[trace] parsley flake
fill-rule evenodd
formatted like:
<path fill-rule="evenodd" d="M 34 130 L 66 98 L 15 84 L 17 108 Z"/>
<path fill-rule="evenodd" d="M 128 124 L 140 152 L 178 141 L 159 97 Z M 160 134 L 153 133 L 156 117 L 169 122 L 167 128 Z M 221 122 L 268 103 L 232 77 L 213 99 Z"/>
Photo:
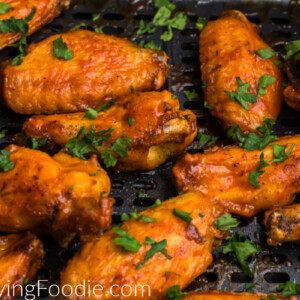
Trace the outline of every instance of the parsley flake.
<path fill-rule="evenodd" d="M 254 285 L 251 283 L 247 283 L 246 282 L 245 287 L 246 292 L 250 293 L 254 293 Z"/>
<path fill-rule="evenodd" d="M 10 9 L 10 8 L 9 4 L 2 2 L 0 2 L 0 14 L 4 14 L 8 12 Z"/>
<path fill-rule="evenodd" d="M 102 28 L 98 27 L 95 27 L 94 30 L 96 33 L 103 33 L 103 32 Z"/>
<path fill-rule="evenodd" d="M 167 289 L 166 293 L 167 297 L 167 300 L 181 300 L 183 296 L 189 294 L 186 292 L 181 292 L 180 289 L 180 285 L 175 285 Z"/>
<path fill-rule="evenodd" d="M 138 252 L 141 246 L 141 245 L 134 237 L 129 234 L 129 232 L 124 232 L 126 231 L 122 230 L 120 226 L 117 226 L 112 229 L 114 233 L 115 233 L 121 237 L 119 237 L 114 239 L 113 242 L 113 243 L 122 247 L 124 251 Z"/>
<path fill-rule="evenodd" d="M 190 218 L 191 212 L 190 213 L 179 210 L 175 208 L 173 210 L 173 215 L 174 215 L 181 219 L 187 223 L 190 224 L 192 220 L 191 216 Z"/>
<path fill-rule="evenodd" d="M 285 59 L 287 60 L 293 56 L 294 54 L 296 60 L 300 60 L 300 40 L 294 40 L 296 41 L 292 41 L 288 43 L 287 42 L 286 48 L 285 46 L 287 52 L 286 53 Z"/>
<path fill-rule="evenodd" d="M 270 85 L 274 83 L 276 80 L 277 79 L 267 74 L 266 74 L 262 76 L 261 76 L 258 81 L 258 90 L 257 97 L 261 97 L 261 96 L 266 94 L 268 92 L 265 89 Z"/>
<path fill-rule="evenodd" d="M 185 97 L 186 96 L 188 100 L 191 100 L 199 97 L 199 94 L 194 90 L 187 90 L 183 92 L 185 93 Z"/>
<path fill-rule="evenodd" d="M 131 217 L 135 219 L 137 221 L 141 219 L 143 221 L 147 223 L 157 222 L 157 219 L 155 219 L 148 217 L 144 215 L 138 215 L 137 209 L 136 208 L 133 212 L 127 213 L 123 213 L 121 216 L 121 221 L 125 221 L 130 219 Z"/>
<path fill-rule="evenodd" d="M 77 30 L 81 28 L 85 28 L 85 30 L 88 26 L 86 23 L 82 22 L 82 23 L 75 26 L 70 29 L 72 31 L 73 31 Z"/>
<path fill-rule="evenodd" d="M 202 17 L 198 17 L 196 24 L 197 27 L 199 31 L 202 31 L 205 26 L 206 26 L 207 22 L 207 21 L 206 19 Z"/>
<path fill-rule="evenodd" d="M 237 227 L 240 223 L 239 221 L 231 216 L 231 214 L 227 213 L 228 214 L 224 214 L 217 219 L 215 220 L 214 224 L 217 229 L 222 231 L 226 231 L 231 229 L 232 228 Z"/>
<path fill-rule="evenodd" d="M 71 50 L 69 50 L 67 45 L 63 40 L 62 36 L 61 35 L 60 37 L 54 40 L 53 43 L 53 55 L 58 58 L 62 58 L 66 60 L 70 60 L 73 58 L 74 52 Z"/>
<path fill-rule="evenodd" d="M 204 101 L 204 107 L 210 110 L 214 110 L 214 107 L 207 104 L 207 101 Z"/>
<path fill-rule="evenodd" d="M 199 215 L 201 218 L 205 217 L 205 214 L 203 213 L 199 213 Z"/>
<path fill-rule="evenodd" d="M 266 171 L 262 170 L 262 169 L 270 165 L 264 160 L 264 153 L 262 152 L 260 156 L 260 161 L 258 166 L 256 170 L 256 171 L 251 172 L 249 175 L 249 183 L 256 187 L 256 188 L 260 188 L 260 186 L 258 182 L 258 177 L 264 173 Z"/>
<path fill-rule="evenodd" d="M 273 144 L 272 147 L 273 147 L 273 151 L 275 158 L 272 159 L 272 163 L 273 162 L 277 163 L 285 161 L 289 156 L 293 149 L 295 145 L 296 144 L 292 144 L 288 152 L 285 152 L 287 147 L 287 145 L 283 145 Z"/>
<path fill-rule="evenodd" d="M 156 28 L 155 29 L 155 25 L 151 22 L 147 25 L 146 26 L 143 20 L 140 20 L 139 27 L 137 31 L 137 35 L 150 34 L 154 33 Z"/>
<path fill-rule="evenodd" d="M 109 107 L 116 101 L 113 99 L 111 99 L 111 100 L 101 105 L 97 108 L 96 109 L 88 108 L 83 118 L 92 119 L 96 119 L 98 117 L 98 113 L 101 111 L 105 112 L 108 111 Z"/>
<path fill-rule="evenodd" d="M 156 199 L 154 204 L 149 207 L 149 209 L 152 209 L 160 206 L 162 203 L 160 199 Z"/>
<path fill-rule="evenodd" d="M 10 159 L 10 154 L 9 152 L 5 150 L 1 150 L 0 153 L 0 172 L 6 172 L 14 168 L 14 164 Z"/>
<path fill-rule="evenodd" d="M 128 123 L 130 127 L 132 127 L 134 123 L 134 118 L 128 118 Z"/>
<path fill-rule="evenodd" d="M 100 14 L 92 14 L 92 21 L 94 21 L 94 22 L 100 18 Z"/>
<path fill-rule="evenodd" d="M 5 137 L 7 130 L 3 129 L 2 129 L 0 133 L 0 139 Z"/>
<path fill-rule="evenodd" d="M 293 295 L 300 295 L 300 284 L 296 284 L 290 281 L 286 281 L 288 282 L 282 283 L 277 287 L 277 291 L 281 292 L 280 295 L 281 296 L 285 297 L 289 297 Z"/>
<path fill-rule="evenodd" d="M 266 48 L 257 50 L 255 52 L 258 56 L 264 60 L 271 58 L 279 54 L 279 53 L 274 51 L 269 47 Z"/>
<path fill-rule="evenodd" d="M 218 139 L 219 138 L 208 134 L 207 134 L 200 132 L 199 134 L 198 132 L 197 138 L 199 141 L 198 143 L 200 147 L 208 146 L 206 147 L 208 147 L 214 144 Z"/>
<path fill-rule="evenodd" d="M 47 139 L 45 138 L 38 139 L 38 140 L 34 138 L 29 137 L 27 140 L 27 146 L 31 148 L 32 149 L 38 150 L 36 149 L 38 149 L 46 143 Z"/>

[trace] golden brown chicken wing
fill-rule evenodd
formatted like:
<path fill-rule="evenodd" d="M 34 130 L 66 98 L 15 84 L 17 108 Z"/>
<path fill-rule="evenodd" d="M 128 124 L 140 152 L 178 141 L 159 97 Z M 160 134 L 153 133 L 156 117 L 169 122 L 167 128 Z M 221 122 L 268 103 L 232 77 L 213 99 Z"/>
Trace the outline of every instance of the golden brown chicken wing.
<path fill-rule="evenodd" d="M 1 299 L 11 299 L 17 297 L 21 292 L 21 287 L 27 282 L 31 282 L 34 278 L 37 272 L 41 266 L 44 255 L 43 245 L 39 239 L 34 234 L 27 232 L 28 233 L 12 234 L 0 237 L 0 295 Z"/>
<path fill-rule="evenodd" d="M 225 128 L 238 124 L 243 132 L 254 132 L 258 126 L 261 126 L 264 120 L 268 118 L 276 119 L 280 111 L 282 102 L 282 74 L 280 68 L 270 59 L 262 59 L 255 51 L 268 48 L 268 45 L 260 38 L 257 26 L 248 21 L 246 17 L 240 11 L 227 11 L 222 14 L 218 20 L 209 22 L 200 35 L 200 56 L 202 80 L 208 86 L 204 89 L 205 99 L 209 105 L 213 107 L 212 114 L 220 119 Z"/>
<path fill-rule="evenodd" d="M 261 211 L 269 209 L 277 205 L 285 205 L 292 202 L 296 193 L 300 191 L 300 135 L 295 136 L 286 136 L 271 144 L 263 151 L 264 155 L 264 159 L 269 165 L 257 172 L 265 171 L 256 178 L 258 178 L 259 188 L 250 183 L 250 173 L 257 171 L 260 161 L 261 151 L 258 150 L 250 151 L 245 150 L 237 146 L 230 146 L 222 148 L 215 147 L 203 154 L 197 154 L 193 155 L 187 154 L 174 166 L 173 170 L 178 192 L 198 191 L 202 192 L 207 198 L 219 201 L 232 212 L 244 216 L 251 216 Z M 273 144 L 283 145 L 287 145 L 286 152 L 295 144 L 288 158 L 282 162 L 271 162 L 274 158 L 273 149 Z"/>
<path fill-rule="evenodd" d="M 294 54 L 288 61 L 286 65 L 286 69 L 288 77 L 290 81 L 291 85 L 285 88 L 284 93 L 284 98 L 286 103 L 291 107 L 299 111 L 300 111 L 300 60 L 295 58 L 297 57 Z M 298 54 L 299 58 L 300 56 L 300 51 Z M 299 43 L 300 45 L 300 41 L 299 39 Z"/>
<path fill-rule="evenodd" d="M 217 205 L 212 204 L 200 194 L 189 193 L 171 199 L 165 202 L 160 206 L 152 209 L 150 208 L 139 214 L 140 218 L 137 220 L 132 218 L 119 227 L 104 233 L 99 242 L 87 243 L 69 262 L 66 268 L 61 274 L 61 285 L 70 284 L 73 288 L 73 293 L 69 298 L 76 299 L 116 299 L 161 299 L 165 297 L 167 289 L 172 286 L 178 284 L 185 288 L 193 279 L 205 271 L 207 267 L 212 261 L 212 251 L 218 244 L 218 240 L 226 237 L 226 232 L 221 232 L 214 228 L 213 223 L 225 211 Z M 104 288 L 90 295 L 82 295 L 82 290 L 77 291 L 77 298 L 74 292 L 75 285 L 82 284 L 84 280 L 90 280 L 91 289 L 99 283 Z M 174 209 L 184 212 L 189 212 L 192 219 L 189 224 L 174 213 Z M 126 251 L 120 245 L 135 246 Z M 141 218 L 142 215 L 152 219 L 151 223 Z M 130 291 L 130 286 L 133 290 L 129 297 L 125 297 Z M 65 289 L 65 293 L 69 294 L 70 290 Z"/>
<path fill-rule="evenodd" d="M 44 152 L 11 145 L 5 149 L 9 154 L 9 160 L 13 162 L 14 166 L 11 170 L 0 173 L 0 231 L 7 232 L 14 232 L 28 230 L 44 234 L 50 234 L 56 238 L 63 247 L 71 240 L 76 232 L 83 242 L 98 237 L 101 229 L 109 227 L 111 220 L 112 206 L 115 200 L 107 197 L 110 191 L 110 181 L 105 171 L 100 167 L 94 155 L 87 162 L 60 152 L 52 158 Z"/>
<path fill-rule="evenodd" d="M 68 8 L 71 0 L 4 0 L 0 2 L 9 4 L 9 10 L 5 13 L 0 15 L 0 21 L 7 20 L 11 18 L 20 19 L 24 19 L 29 16 L 33 8 L 37 9 L 32 20 L 28 22 L 29 28 L 28 35 L 30 35 L 41 28 L 44 25 L 49 22 L 54 18 L 58 16 L 63 10 Z M 21 38 L 21 33 L 0 33 L 0 50 L 9 45 L 12 44 Z"/>
<path fill-rule="evenodd" d="M 290 205 L 292 206 L 280 207 L 276 207 L 270 210 L 265 213 L 263 223 L 266 230 L 269 238 L 267 240 L 268 244 L 273 245 L 280 245 L 285 242 L 295 242 L 300 241 L 300 204 Z"/>
<path fill-rule="evenodd" d="M 268 298 L 268 295 L 264 294 L 239 293 L 235 293 L 218 291 L 204 291 L 202 292 L 198 292 L 190 293 L 182 298 L 182 300 L 220 300 L 218 299 L 229 300 L 235 299 L 244 300 L 249 300 L 274 299 L 272 298 Z M 294 296 L 289 297 L 291 298 L 279 297 L 275 297 L 275 299 L 280 300 L 288 299 L 292 300 L 296 300 L 298 299 Z"/>
<path fill-rule="evenodd" d="M 27 135 L 36 138 L 47 138 L 63 146 L 72 138 L 76 137 L 81 127 L 85 127 L 89 129 L 93 126 L 96 131 L 105 130 L 109 128 L 113 128 L 112 135 L 108 140 L 98 147 L 99 154 L 104 150 L 108 150 L 118 138 L 122 138 L 124 134 L 132 139 L 127 157 L 118 157 L 118 162 L 116 168 L 127 171 L 140 170 L 150 170 L 162 164 L 168 157 L 177 155 L 183 151 L 193 140 L 197 132 L 196 119 L 195 115 L 189 110 L 183 111 L 179 110 L 179 101 L 168 91 L 162 92 L 149 92 L 132 94 L 119 99 L 110 107 L 106 107 L 107 111 L 101 111 L 96 119 L 83 118 L 85 114 L 83 113 L 64 114 L 47 116 L 34 116 L 28 119 L 24 124 L 23 129 Z"/>
<path fill-rule="evenodd" d="M 58 39 L 61 35 L 54 35 L 37 44 L 31 45 L 28 49 L 28 54 L 24 57 L 22 65 L 16 66 L 7 66 L 4 71 L 4 97 L 8 107 L 18 113 L 26 114 L 57 113 L 84 111 L 89 107 L 95 108 L 107 101 L 114 98 L 129 94 L 133 91 L 143 91 L 162 88 L 168 73 L 167 56 L 165 52 L 156 50 L 142 48 L 124 38 L 119 38 L 86 30 L 78 30 L 62 34 L 63 41 L 74 54 L 72 60 L 64 60 L 53 55 L 53 41 Z"/>

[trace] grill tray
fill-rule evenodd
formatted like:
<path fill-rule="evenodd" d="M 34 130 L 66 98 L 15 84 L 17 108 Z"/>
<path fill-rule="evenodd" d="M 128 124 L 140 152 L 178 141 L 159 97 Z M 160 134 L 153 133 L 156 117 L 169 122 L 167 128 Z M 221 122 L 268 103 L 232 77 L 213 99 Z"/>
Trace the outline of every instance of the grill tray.
<path fill-rule="evenodd" d="M 155 34 L 135 37 L 140 20 L 150 21 L 155 13 L 151 0 L 101 0 L 73 0 L 69 10 L 29 38 L 29 41 L 37 42 L 55 33 L 54 29 L 63 32 L 84 21 L 90 30 L 95 26 L 101 27 L 105 33 L 128 38 L 132 41 L 138 42 L 142 39 L 146 41 L 154 40 L 169 56 L 170 71 L 168 80 L 164 87 L 177 95 L 180 101 L 181 107 L 190 109 L 196 114 L 199 130 L 224 137 L 221 127 L 203 106 L 203 93 L 200 87 L 201 74 L 199 70 L 198 39 L 198 31 L 194 25 L 199 15 L 213 21 L 223 11 L 227 9 L 238 9 L 245 13 L 249 20 L 259 25 L 264 40 L 277 51 L 283 51 L 285 42 L 291 40 L 299 38 L 300 30 L 300 1 L 253 1 L 229 1 L 225 2 L 205 0 L 201 1 L 173 1 L 177 6 L 176 10 L 185 12 L 188 16 L 188 23 L 186 29 L 180 32 L 175 29 L 172 41 L 164 43 L 159 38 L 163 31 L 162 28 L 157 28 Z M 262 252 L 253 258 L 250 265 L 254 275 L 253 280 L 247 278 L 237 266 L 229 262 L 218 248 L 214 253 L 214 261 L 209 267 L 207 272 L 198 277 L 186 290 L 220 290 L 245 291 L 245 283 L 252 282 L 258 292 L 274 292 L 278 284 L 290 280 L 300 285 L 300 244 L 285 244 L 281 247 L 269 247 L 266 243 L 266 237 L 260 225 L 262 216 L 257 216 L 249 219 L 239 217 L 241 224 L 237 230 L 247 235 L 262 248 Z M 126 174 L 110 170 L 109 175 L 112 182 L 112 189 L 111 196 L 116 198 L 113 216 L 113 224 L 119 224 L 122 212 L 132 211 L 134 207 L 141 211 L 154 203 L 155 199 L 165 200 L 177 195 L 171 173 L 173 162 L 170 161 L 153 171 Z M 67 249 L 61 250 L 52 238 L 44 238 L 46 253 L 46 259 L 44 267 L 39 271 L 37 279 L 48 279 L 48 285 L 59 282 L 59 272 L 63 269 L 67 262 L 82 245 L 78 240 L 73 241 Z M 0 130 L 7 129 L 7 137 L 0 142 L 0 150 L 14 141 L 14 134 L 19 132 L 26 117 L 13 113 L 1 105 L 0 110 Z M 284 104 L 278 120 L 274 130 L 277 135 L 300 133 L 299 114 Z M 0 60 L 5 60 L 13 57 L 17 54 L 13 47 L 0 52 Z M 200 97 L 191 101 L 187 100 L 184 94 L 184 90 L 196 90 Z M 187 150 L 192 153 L 200 152 L 195 141 Z M 101 17 L 96 22 L 92 22 L 92 13 L 101 13 Z M 137 197 L 140 191 L 146 193 L 142 198 Z M 41 296 L 46 299 L 49 295 L 45 294 Z M 300 201 L 300 194 L 295 201 Z"/>

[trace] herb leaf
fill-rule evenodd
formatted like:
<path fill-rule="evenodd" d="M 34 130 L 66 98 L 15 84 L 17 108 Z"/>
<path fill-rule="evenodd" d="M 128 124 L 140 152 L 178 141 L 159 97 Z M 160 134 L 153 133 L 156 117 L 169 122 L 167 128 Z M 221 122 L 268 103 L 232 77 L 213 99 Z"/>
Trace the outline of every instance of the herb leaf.
<path fill-rule="evenodd" d="M 100 18 L 100 14 L 92 14 L 92 21 L 94 21 L 94 22 Z"/>
<path fill-rule="evenodd" d="M 281 291 L 280 296 L 286 297 L 290 297 L 290 296 L 299 294 L 300 296 L 300 284 L 296 284 L 290 281 L 286 281 L 288 282 L 282 283 L 277 287 L 277 291 Z"/>
<path fill-rule="evenodd" d="M 239 86 L 238 90 L 235 92 L 233 92 L 225 91 L 226 94 L 230 96 L 231 101 L 235 100 L 240 103 L 243 108 L 248 111 L 249 111 L 249 106 L 248 108 L 247 102 L 251 104 L 253 104 L 257 102 L 257 100 L 254 94 L 252 93 L 246 93 L 247 91 L 249 92 L 251 88 L 249 83 L 243 83 L 241 79 L 238 77 L 236 77 L 236 81 L 238 82 Z"/>
<path fill-rule="evenodd" d="M 144 244 L 148 244 L 152 246 L 150 250 L 148 251 L 147 252 L 143 262 L 139 264 L 136 268 L 137 269 L 139 269 L 145 265 L 145 263 L 157 253 L 160 252 L 166 256 L 166 258 L 170 260 L 172 258 L 171 256 L 167 254 L 167 252 L 165 248 L 167 244 L 167 240 L 165 239 L 159 242 L 157 242 L 151 238 L 147 237 L 146 238 L 146 242 L 145 240 Z"/>
<path fill-rule="evenodd" d="M 45 144 L 47 140 L 46 138 L 42 138 L 37 140 L 37 139 L 29 137 L 27 140 L 27 144 L 31 149 L 35 149 L 36 150 Z"/>
<path fill-rule="evenodd" d="M 132 127 L 134 123 L 134 118 L 128 118 L 128 123 L 130 127 Z"/>
<path fill-rule="evenodd" d="M 229 254 L 233 259 L 239 263 L 242 269 L 247 276 L 252 277 L 252 274 L 246 260 L 252 255 L 260 252 L 260 250 L 256 249 L 254 245 L 250 240 L 248 237 L 241 233 L 236 232 L 238 233 L 231 233 L 228 237 L 227 236 L 223 242 L 223 250 L 222 250 L 224 254 Z"/>
<path fill-rule="evenodd" d="M 167 297 L 167 300 L 181 300 L 183 296 L 189 294 L 186 292 L 181 292 L 180 289 L 180 285 L 175 285 L 167 289 L 166 293 Z"/>
<path fill-rule="evenodd" d="M 285 151 L 287 147 L 287 145 L 280 145 L 274 144 L 272 145 L 273 149 L 273 152 L 275 156 L 275 158 L 271 159 L 273 160 L 271 161 L 276 163 L 285 161 L 289 156 L 293 149 L 295 145 L 296 144 L 292 144 L 290 148 L 287 153 Z"/>
<path fill-rule="evenodd" d="M 9 4 L 2 2 L 0 2 L 0 14 L 4 14 L 8 12 L 10 9 L 10 8 Z"/>
<path fill-rule="evenodd" d="M 111 100 L 101 105 L 97 108 L 96 109 L 88 108 L 83 118 L 94 119 L 96 119 L 98 116 L 98 112 L 103 111 L 105 112 L 109 110 L 108 109 L 107 107 L 114 103 L 115 101 L 116 100 L 112 99 Z"/>
<path fill-rule="evenodd" d="M 297 53 L 300 52 L 300 40 L 294 40 L 296 41 L 292 41 L 288 43 L 287 42 L 286 48 L 285 46 L 287 52 L 286 53 L 285 59 L 287 60 L 292 56 Z M 300 57 L 297 56 L 297 59 L 300 60 Z"/>
<path fill-rule="evenodd" d="M 98 27 L 95 27 L 94 30 L 96 33 L 103 33 L 103 32 L 102 28 Z"/>
<path fill-rule="evenodd" d="M 264 159 L 264 153 L 262 152 L 260 156 L 260 162 L 256 170 L 256 171 L 251 172 L 249 175 L 249 183 L 253 185 L 257 188 L 260 188 L 258 181 L 258 177 L 264 173 L 265 171 L 261 170 L 264 168 L 269 165 Z"/>
<path fill-rule="evenodd" d="M 261 97 L 261 96 L 266 94 L 268 92 L 265 89 L 270 85 L 274 83 L 276 80 L 277 79 L 267 74 L 265 74 L 259 78 L 258 85 L 258 90 L 257 97 Z"/>
<path fill-rule="evenodd" d="M 199 141 L 198 143 L 200 147 L 207 146 L 209 147 L 210 146 L 214 144 L 218 139 L 218 137 L 217 137 L 200 132 L 199 134 L 198 132 L 197 138 Z"/>
<path fill-rule="evenodd" d="M 199 31 L 202 31 L 205 26 L 206 26 L 207 22 L 207 21 L 206 19 L 202 17 L 198 17 L 196 24 L 197 27 Z"/>
<path fill-rule="evenodd" d="M 130 219 L 131 217 L 138 221 L 138 220 L 142 219 L 141 220 L 148 223 L 156 222 L 158 220 L 156 219 L 150 218 L 144 215 L 141 215 L 139 216 L 136 208 L 133 212 L 127 213 L 123 213 L 121 216 L 121 221 L 125 221 Z"/>
<path fill-rule="evenodd" d="M 139 27 L 137 31 L 137 35 L 150 34 L 154 33 L 156 29 L 155 25 L 151 22 L 147 25 L 146 26 L 143 20 L 140 20 Z"/>
<path fill-rule="evenodd" d="M 5 137 L 7 130 L 3 129 L 2 129 L 0 133 L 0 139 Z"/>
<path fill-rule="evenodd" d="M 156 199 L 154 204 L 149 207 L 149 209 L 152 209 L 160 206 L 162 203 L 160 199 Z"/>
<path fill-rule="evenodd" d="M 246 292 L 250 293 L 254 293 L 254 285 L 251 283 L 247 283 L 246 282 L 245 287 Z"/>
<path fill-rule="evenodd" d="M 164 7 L 168 8 L 171 12 L 172 11 L 176 8 L 176 5 L 172 4 L 167 0 L 155 0 L 154 3 L 155 8 L 160 9 L 158 8 Z"/>
<path fill-rule="evenodd" d="M 81 28 L 85 28 L 85 29 L 89 26 L 85 23 L 83 22 L 81 23 L 77 25 L 76 25 L 70 29 L 70 31 L 74 31 L 80 29 Z"/>
<path fill-rule="evenodd" d="M 73 58 L 74 52 L 71 50 L 69 50 L 67 45 L 63 40 L 62 36 L 60 36 L 60 37 L 54 40 L 53 43 L 53 55 L 58 58 L 62 58 L 66 60 L 70 60 Z"/>
<path fill-rule="evenodd" d="M 117 226 L 112 229 L 114 233 L 115 233 L 121 237 L 119 237 L 114 239 L 113 242 L 114 243 L 117 245 L 122 246 L 125 251 L 138 252 L 141 246 L 141 244 L 133 237 L 128 233 L 130 232 L 124 232 L 126 231 L 122 230 L 120 226 Z"/>
<path fill-rule="evenodd" d="M 257 50 L 256 49 L 255 53 L 264 60 L 274 57 L 274 56 L 279 54 L 279 53 L 274 51 L 269 47 L 266 48 Z"/>
<path fill-rule="evenodd" d="M 14 164 L 10 159 L 10 154 L 9 152 L 5 150 L 1 150 L 0 153 L 0 172 L 6 172 L 14 168 Z"/>
<path fill-rule="evenodd" d="M 194 90 L 187 90 L 183 92 L 185 93 L 185 97 L 186 96 L 188 100 L 191 100 L 199 97 L 199 94 Z"/>
<path fill-rule="evenodd" d="M 187 223 L 190 224 L 192 220 L 191 216 L 190 218 L 191 212 L 190 213 L 179 210 L 175 208 L 173 210 L 173 215 L 174 215 L 181 219 Z"/>
<path fill-rule="evenodd" d="M 204 107 L 210 110 L 214 110 L 214 107 L 207 104 L 207 101 L 204 101 Z"/>
<path fill-rule="evenodd" d="M 214 224 L 217 229 L 222 231 L 226 231 L 231 229 L 232 228 L 237 227 L 240 223 L 239 221 L 231 216 L 231 214 L 227 213 L 228 214 L 224 214 L 217 219 L 215 220 Z"/>
<path fill-rule="evenodd" d="M 105 163 L 106 168 L 114 167 L 116 165 L 117 161 L 117 159 L 107 150 L 105 150 L 101 152 L 101 157 L 103 160 L 104 165 Z"/>

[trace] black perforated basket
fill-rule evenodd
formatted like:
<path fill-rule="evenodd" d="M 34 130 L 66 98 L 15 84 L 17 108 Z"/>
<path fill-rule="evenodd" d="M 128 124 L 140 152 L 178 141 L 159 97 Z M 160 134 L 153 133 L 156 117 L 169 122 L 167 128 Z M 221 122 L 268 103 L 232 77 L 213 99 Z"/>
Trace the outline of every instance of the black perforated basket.
<path fill-rule="evenodd" d="M 153 35 L 135 36 L 140 20 L 151 21 L 155 13 L 152 1 L 92 0 L 73 0 L 69 10 L 29 38 L 30 41 L 37 42 L 55 33 L 54 30 L 61 32 L 67 31 L 74 26 L 84 22 L 92 29 L 96 26 L 101 27 L 105 33 L 128 38 L 134 42 L 155 40 L 169 56 L 170 71 L 168 81 L 164 87 L 177 95 L 180 101 L 181 107 L 190 109 L 196 114 L 199 130 L 206 132 L 223 136 L 221 127 L 203 106 L 203 93 L 201 89 L 201 79 L 198 49 L 198 37 L 199 33 L 195 25 L 198 15 L 213 21 L 223 11 L 227 9 L 238 9 L 245 13 L 249 20 L 259 25 L 264 40 L 277 51 L 283 51 L 285 42 L 300 38 L 300 2 L 294 1 L 231 1 L 224 2 L 204 0 L 174 1 L 178 11 L 182 11 L 188 15 L 188 23 L 185 30 L 181 31 L 174 30 L 174 37 L 171 41 L 163 43 L 159 38 L 164 29 L 159 27 Z M 186 290 L 220 290 L 245 291 L 245 283 L 252 282 L 256 290 L 262 292 L 273 292 L 279 284 L 290 280 L 300 285 L 300 244 L 285 244 L 281 247 L 269 247 L 266 243 L 266 237 L 261 228 L 261 215 L 250 219 L 240 218 L 241 224 L 237 230 L 247 235 L 262 248 L 262 252 L 249 263 L 255 277 L 251 281 L 236 265 L 229 262 L 219 250 L 214 251 L 214 261 L 205 273 L 198 277 Z M 113 224 L 119 223 L 122 212 L 130 212 L 135 208 L 142 210 L 153 204 L 156 199 L 166 200 L 176 195 L 171 170 L 174 162 L 170 161 L 152 171 L 126 174 L 113 171 L 109 171 L 109 175 L 112 181 L 112 190 L 111 195 L 116 198 L 113 216 Z M 51 238 L 43 239 L 46 249 L 46 261 L 44 266 L 38 274 L 37 279 L 47 279 L 49 284 L 59 282 L 59 273 L 81 245 L 78 241 L 74 241 L 67 249 L 61 250 Z M 0 147 L 2 148 L 14 141 L 14 134 L 20 132 L 25 117 L 14 113 L 1 106 L 0 111 L 0 130 L 8 129 L 8 138 L 0 140 Z M 278 135 L 300 133 L 300 113 L 293 110 L 284 104 L 274 131 Z M 0 52 L 0 59 L 4 60 L 16 55 L 15 49 L 10 48 Z M 184 90 L 196 90 L 200 96 L 199 99 L 187 100 L 184 94 Z M 189 148 L 189 152 L 199 152 L 195 141 Z M 92 14 L 98 14 L 102 15 L 96 22 L 92 22 Z M 138 192 L 143 192 L 141 197 Z"/>

